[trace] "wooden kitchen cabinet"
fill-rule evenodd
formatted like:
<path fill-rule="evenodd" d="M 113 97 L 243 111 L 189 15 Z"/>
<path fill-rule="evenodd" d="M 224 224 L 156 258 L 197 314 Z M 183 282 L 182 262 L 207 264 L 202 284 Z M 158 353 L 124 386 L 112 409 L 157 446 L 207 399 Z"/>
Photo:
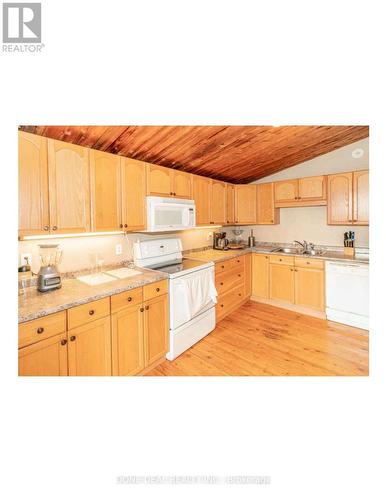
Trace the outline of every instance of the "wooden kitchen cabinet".
<path fill-rule="evenodd" d="M 234 185 L 228 183 L 226 187 L 227 194 L 226 215 L 226 223 L 229 224 L 233 224 L 235 221 L 235 189 Z"/>
<path fill-rule="evenodd" d="M 62 333 L 19 349 L 18 354 L 18 372 L 19 376 L 67 376 L 67 337 L 66 333 Z"/>
<path fill-rule="evenodd" d="M 269 296 L 270 299 L 291 303 L 294 303 L 294 269 L 292 265 L 277 263 L 270 262 L 269 287 L 270 291 Z"/>
<path fill-rule="evenodd" d="M 325 176 L 315 176 L 303 178 L 298 179 L 298 200 L 302 202 L 311 202 L 326 201 L 327 180 Z"/>
<path fill-rule="evenodd" d="M 328 199 L 327 204 L 328 224 L 333 225 L 348 225 L 352 223 L 353 215 L 353 175 L 351 171 L 347 173 L 341 173 L 328 176 Z"/>
<path fill-rule="evenodd" d="M 121 158 L 121 169 L 120 173 L 121 181 L 121 199 L 122 213 L 121 217 L 120 228 L 126 231 L 131 230 L 140 230 L 145 229 L 146 225 L 146 167 L 144 163 L 139 161 L 126 158 Z"/>
<path fill-rule="evenodd" d="M 353 225 L 369 225 L 369 170 L 359 171 L 353 172 Z"/>
<path fill-rule="evenodd" d="M 69 233 L 90 232 L 90 208 L 89 163 L 89 149 L 72 144 L 56 140 L 48 139 L 48 167 L 49 189 L 49 203 L 50 223 L 51 233 L 55 234 L 60 233 Z"/>
<path fill-rule="evenodd" d="M 92 231 L 115 231 L 120 229 L 121 219 L 121 178 L 120 171 L 121 167 L 120 162 L 121 160 L 119 156 L 92 149 L 90 151 L 90 186 L 91 208 L 91 223 Z"/>
<path fill-rule="evenodd" d="M 144 340 L 145 366 L 148 366 L 165 356 L 168 351 L 169 341 L 168 301 L 168 295 L 161 295 L 144 302 L 145 315 L 144 316 Z"/>
<path fill-rule="evenodd" d="M 263 184 L 256 184 L 257 210 L 257 224 L 267 225 L 280 223 L 280 213 L 279 209 L 275 208 L 274 191 L 274 183 L 267 183 Z"/>
<path fill-rule="evenodd" d="M 19 181 L 19 236 L 31 235 L 48 234 L 49 230 L 48 179 L 47 146 L 47 138 L 24 132 L 19 132 L 18 149 Z"/>
<path fill-rule="evenodd" d="M 296 202 L 298 198 L 298 179 L 294 179 L 290 180 L 279 181 L 274 183 L 275 195 L 275 203 L 277 204 L 291 202 Z"/>
<path fill-rule="evenodd" d="M 324 270 L 318 268 L 296 267 L 294 271 L 295 281 L 294 283 L 295 287 L 295 298 L 294 303 L 297 305 L 321 311 L 325 311 L 325 297 L 324 274 Z"/>
<path fill-rule="evenodd" d="M 268 255 L 252 253 L 252 296 L 267 299 L 269 298 L 269 257 Z"/>
<path fill-rule="evenodd" d="M 211 213 L 211 179 L 207 178 L 201 176 L 193 175 L 193 199 L 195 200 L 196 210 L 196 225 L 209 225 L 211 221 L 210 217 Z"/>
<path fill-rule="evenodd" d="M 227 197 L 227 192 L 226 183 L 220 181 L 212 180 L 211 185 L 211 209 L 210 224 L 220 224 L 222 225 L 226 223 Z"/>
<path fill-rule="evenodd" d="M 142 371 L 145 367 L 144 354 L 144 307 L 142 303 L 124 308 L 112 315 L 112 374 L 118 376 L 134 375 Z"/>
<path fill-rule="evenodd" d="M 106 376 L 111 375 L 112 371 L 111 360 L 111 340 L 110 315 L 97 320 L 89 322 L 83 325 L 68 331 L 68 368 L 70 376 Z"/>
<path fill-rule="evenodd" d="M 252 256 L 251 254 L 247 254 L 243 256 L 244 262 L 244 298 L 248 298 L 251 296 L 252 290 Z"/>
<path fill-rule="evenodd" d="M 175 197 L 187 199 L 192 199 L 192 175 L 188 173 L 152 164 L 148 164 L 147 169 L 147 194 L 152 196 Z"/>
<path fill-rule="evenodd" d="M 326 193 L 327 187 L 326 176 L 314 176 L 304 178 L 279 181 L 274 183 L 275 189 L 275 206 L 277 207 L 315 206 L 322 205 L 326 205 Z"/>
<path fill-rule="evenodd" d="M 172 171 L 173 185 L 173 189 L 174 197 L 185 199 L 192 199 L 192 175 L 188 173 L 173 169 Z"/>
<path fill-rule="evenodd" d="M 235 185 L 235 224 L 256 224 L 256 185 Z"/>

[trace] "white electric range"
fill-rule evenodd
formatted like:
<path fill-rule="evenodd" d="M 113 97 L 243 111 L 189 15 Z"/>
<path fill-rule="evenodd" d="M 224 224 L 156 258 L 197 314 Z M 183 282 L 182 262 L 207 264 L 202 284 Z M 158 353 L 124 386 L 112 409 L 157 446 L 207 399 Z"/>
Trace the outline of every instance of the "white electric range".
<path fill-rule="evenodd" d="M 169 275 L 169 327 L 170 331 L 169 350 L 166 356 L 170 361 L 174 359 L 208 334 L 215 328 L 215 306 L 217 293 L 214 284 L 214 263 L 195 260 L 182 257 L 182 246 L 180 238 L 166 238 L 135 242 L 133 248 L 135 266 L 162 271 Z M 202 293 L 202 286 L 200 289 L 200 283 L 209 289 L 208 293 Z M 195 304 L 194 295 L 196 289 L 198 304 Z"/>

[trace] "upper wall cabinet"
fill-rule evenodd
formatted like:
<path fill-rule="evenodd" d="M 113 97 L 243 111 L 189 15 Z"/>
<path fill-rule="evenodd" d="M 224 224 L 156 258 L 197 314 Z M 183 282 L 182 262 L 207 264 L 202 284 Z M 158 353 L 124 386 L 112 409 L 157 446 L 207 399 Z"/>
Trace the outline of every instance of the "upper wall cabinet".
<path fill-rule="evenodd" d="M 19 166 L 19 236 L 44 234 L 49 232 L 48 182 L 47 147 L 47 138 L 24 132 L 19 132 L 19 156 L 18 160 Z"/>
<path fill-rule="evenodd" d="M 256 199 L 256 185 L 251 184 L 247 185 L 235 185 L 235 224 L 256 224 L 256 210 L 257 206 Z"/>
<path fill-rule="evenodd" d="M 226 223 L 229 224 L 234 224 L 235 220 L 235 189 L 234 185 L 228 183 L 226 187 L 227 195 L 226 217 Z"/>
<path fill-rule="evenodd" d="M 90 185 L 91 207 L 91 221 L 92 231 L 115 231 L 119 229 L 121 222 L 121 193 L 120 170 L 120 157 L 118 156 L 96 150 L 90 150 Z"/>
<path fill-rule="evenodd" d="M 326 205 L 326 176 L 314 176 L 299 179 L 295 179 L 280 181 L 274 183 L 275 189 L 275 207 L 281 207 L 308 206 L 322 205 Z"/>
<path fill-rule="evenodd" d="M 226 223 L 227 195 L 227 189 L 226 184 L 227 183 L 215 180 L 211 180 L 211 211 L 210 224 L 220 224 L 222 225 Z"/>
<path fill-rule="evenodd" d="M 328 176 L 328 224 L 333 225 L 369 225 L 369 181 L 368 170 L 336 174 Z"/>
<path fill-rule="evenodd" d="M 265 225 L 278 224 L 280 223 L 280 212 L 278 208 L 275 208 L 274 201 L 274 183 L 268 183 L 264 184 L 256 184 L 257 208 L 257 224 Z"/>
<path fill-rule="evenodd" d="M 122 197 L 122 213 L 120 227 L 126 230 L 141 230 L 145 228 L 146 222 L 146 168 L 145 164 L 139 161 L 126 158 L 121 158 L 121 175 Z"/>
<path fill-rule="evenodd" d="M 89 188 L 89 149 L 57 140 L 48 139 L 48 161 L 49 183 L 49 202 L 50 222 L 51 232 L 56 233 L 74 233 L 90 231 L 90 211 Z"/>
<path fill-rule="evenodd" d="M 147 194 L 153 196 L 176 197 L 188 199 L 192 199 L 192 175 L 185 172 L 180 171 L 152 164 L 147 164 Z"/>
<path fill-rule="evenodd" d="M 210 217 L 211 213 L 211 179 L 197 175 L 193 175 L 193 199 L 195 200 L 196 210 L 196 225 L 208 225 L 211 221 Z"/>

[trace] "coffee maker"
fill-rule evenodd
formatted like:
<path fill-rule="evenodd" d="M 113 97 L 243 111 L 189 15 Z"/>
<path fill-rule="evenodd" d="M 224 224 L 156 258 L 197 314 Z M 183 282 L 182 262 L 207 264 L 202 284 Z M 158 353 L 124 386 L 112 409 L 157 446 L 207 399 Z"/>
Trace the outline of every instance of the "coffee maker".
<path fill-rule="evenodd" d="M 213 234 L 213 248 L 219 250 L 228 250 L 228 245 L 229 241 L 226 237 L 226 232 L 218 232 Z"/>
<path fill-rule="evenodd" d="M 41 266 L 38 275 L 38 290 L 41 292 L 45 292 L 51 290 L 61 288 L 61 278 L 57 266 L 61 258 L 62 252 L 57 244 L 43 244 L 39 245 Z"/>

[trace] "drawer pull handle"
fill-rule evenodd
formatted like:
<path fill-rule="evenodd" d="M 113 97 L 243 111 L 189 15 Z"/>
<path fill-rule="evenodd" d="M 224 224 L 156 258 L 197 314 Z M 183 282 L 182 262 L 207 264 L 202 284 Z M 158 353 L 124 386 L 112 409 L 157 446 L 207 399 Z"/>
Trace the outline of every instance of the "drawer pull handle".
<path fill-rule="evenodd" d="M 149 310 L 149 307 L 151 306 L 147 305 L 145 306 L 145 310 Z"/>
<path fill-rule="evenodd" d="M 281 262 L 282 260 L 280 257 L 279 261 Z"/>
<path fill-rule="evenodd" d="M 74 335 L 70 337 L 70 341 L 72 341 L 72 342 L 76 340 L 76 335 L 75 337 Z"/>
<path fill-rule="evenodd" d="M 43 327 L 39 327 L 37 330 L 37 333 L 40 334 L 44 332 L 44 328 Z"/>
<path fill-rule="evenodd" d="M 66 339 L 62 339 L 61 341 L 61 345 L 63 346 L 67 344 L 67 340 Z"/>
<path fill-rule="evenodd" d="M 160 288 L 158 286 L 156 289 L 156 292 L 160 292 Z"/>
<path fill-rule="evenodd" d="M 133 301 L 132 300 L 132 297 L 128 297 L 127 300 L 129 302 Z"/>
<path fill-rule="evenodd" d="M 94 311 L 93 309 L 89 311 L 89 315 L 91 316 L 94 315 L 95 311 L 95 309 Z"/>

